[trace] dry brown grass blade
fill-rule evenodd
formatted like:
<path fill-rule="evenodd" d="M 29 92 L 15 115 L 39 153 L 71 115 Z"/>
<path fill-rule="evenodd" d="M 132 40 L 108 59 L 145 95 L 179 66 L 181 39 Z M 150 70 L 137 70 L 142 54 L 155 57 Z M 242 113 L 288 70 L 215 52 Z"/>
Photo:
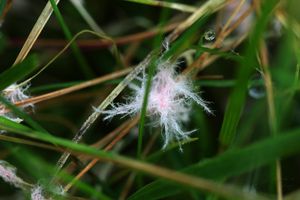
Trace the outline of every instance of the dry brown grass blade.
<path fill-rule="evenodd" d="M 25 58 L 31 49 L 33 45 L 43 29 L 50 17 L 53 11 L 50 1 L 48 1 L 42 12 L 31 31 L 24 44 L 13 65 L 14 65 L 20 62 L 25 59 Z M 55 3 L 58 4 L 60 0 L 55 0 Z"/>
<path fill-rule="evenodd" d="M 269 125 L 271 132 L 272 136 L 276 136 L 278 132 L 277 118 L 274 99 L 274 89 L 272 81 L 272 79 L 269 67 L 269 55 L 268 50 L 266 44 L 264 40 L 262 40 L 260 45 L 259 54 L 260 68 L 262 72 L 263 77 L 266 91 L 268 108 L 268 117 Z M 278 158 L 275 163 L 276 171 L 276 184 L 277 200 L 283 200 L 282 177 L 281 161 Z M 276 13 L 277 17 L 281 22 L 283 25 L 287 25 L 281 12 L 280 12 L 278 8 Z M 257 14 L 260 14 L 260 4 L 257 4 L 257 9 L 256 7 Z M 298 36 L 298 33 L 296 33 L 296 36 Z"/>
<path fill-rule="evenodd" d="M 129 133 L 129 132 L 138 122 L 140 118 L 139 116 L 138 116 L 131 120 L 131 121 L 128 126 L 121 130 L 119 134 L 105 147 L 104 151 L 108 151 L 112 149 L 114 145 L 118 142 Z M 94 159 L 88 163 L 86 167 L 78 173 L 74 179 L 64 187 L 64 191 L 67 192 L 71 187 L 95 165 L 99 160 L 100 159 L 96 158 Z"/>
<path fill-rule="evenodd" d="M 92 80 L 86 81 L 82 83 L 66 88 L 52 92 L 38 96 L 27 99 L 20 102 L 16 102 L 16 104 L 14 105 L 21 106 L 27 104 L 35 104 L 39 102 L 47 100 L 64 95 L 68 94 L 72 92 L 76 91 L 89 87 L 102 83 L 106 81 L 114 79 L 125 75 L 132 71 L 132 68 L 126 68 L 126 69 L 115 72 L 112 73 Z"/>
<path fill-rule="evenodd" d="M 132 43 L 133 42 L 138 42 L 153 37 L 159 33 L 162 32 L 168 32 L 172 30 L 178 26 L 180 22 L 176 22 L 168 25 L 160 29 L 158 28 L 154 28 L 150 30 L 145 31 L 124 36 L 115 38 L 112 40 L 87 39 L 80 39 L 76 42 L 79 47 L 84 48 L 106 48 L 111 46 L 114 44 L 118 45 L 118 46 Z M 47 47 L 48 48 L 58 48 L 66 46 L 67 42 L 66 40 L 62 39 L 37 39 L 37 40 L 34 47 L 39 48 Z M 15 46 L 16 46 L 20 45 L 19 44 L 18 40 L 17 42 L 11 41 L 10 43 Z"/>
<path fill-rule="evenodd" d="M 219 47 L 226 36 L 228 36 L 237 26 L 231 26 L 235 28 L 231 28 L 228 32 L 228 30 L 233 21 L 239 13 L 241 9 L 241 8 L 245 2 L 245 0 L 241 0 L 240 2 L 227 21 L 224 26 L 223 25 L 221 31 L 218 36 L 217 39 L 213 45 L 213 47 Z M 247 14 L 244 18 L 242 15 L 239 19 L 238 25 L 248 16 L 247 12 L 245 12 L 244 15 Z M 251 13 L 252 8 L 248 9 Z"/>
<path fill-rule="evenodd" d="M 170 2 L 165 1 L 149 0 L 127 0 L 127 1 L 139 3 L 148 5 L 161 7 L 170 8 L 176 10 L 178 10 L 184 12 L 190 12 L 192 13 L 196 11 L 197 9 L 196 7 L 187 5 L 185 4 Z"/>
<path fill-rule="evenodd" d="M 110 141 L 111 141 L 123 130 L 130 126 L 132 119 L 129 119 L 123 123 L 118 127 L 109 133 L 98 141 L 91 145 L 93 147 L 98 148 L 96 149 L 101 149 L 106 145 L 108 145 Z M 75 169 L 77 166 L 78 165 L 74 162 L 72 162 L 63 170 L 71 174 Z M 79 155 L 77 158 L 80 162 L 84 163 L 91 159 L 88 157 L 84 155 Z"/>
<path fill-rule="evenodd" d="M 282 10 L 281 9 L 277 9 L 275 13 L 276 17 L 283 26 L 287 28 L 290 28 L 298 39 L 300 39 L 300 26 L 299 22 L 294 19 L 290 17 L 288 18 L 287 14 Z"/>
<path fill-rule="evenodd" d="M 10 9 L 12 4 L 12 0 L 7 0 L 4 9 L 3 7 L 3 11 L 0 17 L 0 27 L 2 22 L 3 22 L 6 15 Z"/>
<path fill-rule="evenodd" d="M 119 197 L 119 200 L 125 200 L 127 197 L 131 188 L 136 177 L 136 173 L 131 173 L 128 178 Z"/>
<path fill-rule="evenodd" d="M 182 23 L 167 37 L 167 41 L 171 41 L 170 42 L 176 39 L 180 34 L 194 23 L 200 18 L 211 14 L 222 8 L 228 0 L 210 0 L 205 3 L 198 9 L 186 20 Z"/>
<path fill-rule="evenodd" d="M 99 149 L 103 148 L 104 146 L 109 144 L 109 142 L 113 140 L 120 132 L 128 127 L 132 123 L 132 119 L 129 119 L 126 121 L 114 130 L 98 141 L 91 145 L 92 146 Z"/>
<path fill-rule="evenodd" d="M 246 200 L 266 200 L 270 199 L 260 194 L 252 192 L 246 192 L 239 188 L 232 186 L 215 182 L 210 180 L 197 177 L 176 171 L 165 168 L 151 164 L 146 163 L 120 156 L 114 154 L 113 157 L 98 154 L 96 153 L 86 153 L 86 155 L 90 154 L 90 156 L 100 159 L 107 162 L 111 162 L 121 166 L 135 170 L 164 179 L 193 188 L 220 196 L 227 199 Z M 74 152 L 79 152 L 78 150 Z"/>
<path fill-rule="evenodd" d="M 238 5 L 237 5 L 235 10 L 234 10 L 232 14 L 229 18 L 225 24 L 222 28 L 222 31 L 226 31 L 226 30 L 230 25 L 233 21 L 236 16 L 237 16 L 241 9 L 244 4 L 245 4 L 246 0 L 241 0 Z"/>
<path fill-rule="evenodd" d="M 264 200 L 271 199 L 262 195 L 255 193 L 244 192 L 244 191 L 238 188 L 229 185 L 217 183 L 213 181 L 206 179 L 201 178 L 179 172 L 161 167 L 155 165 L 142 162 L 121 157 L 117 157 L 114 161 L 108 158 L 107 161 L 111 161 L 119 165 L 127 167 L 141 172 L 150 175 L 156 176 L 170 181 L 175 181 L 173 182 L 178 183 L 206 192 L 213 193 L 226 199 L 245 200 Z"/>
<path fill-rule="evenodd" d="M 269 66 L 268 50 L 264 41 L 261 42 L 260 51 L 260 64 L 263 75 L 266 90 L 268 107 L 268 114 L 269 126 L 274 137 L 277 133 L 277 122 L 275 109 L 274 94 L 272 79 L 270 71 L 268 66 Z M 283 198 L 282 183 L 282 176 L 281 165 L 280 160 L 276 160 L 275 164 L 276 168 L 276 182 L 277 196 L 277 200 L 282 200 Z"/>
<path fill-rule="evenodd" d="M 101 159 L 107 162 L 112 162 L 119 165 L 151 175 L 159 177 L 180 184 L 197 189 L 201 191 L 212 193 L 216 195 L 221 196 L 227 199 L 248 200 L 268 200 L 270 199 L 260 194 L 245 192 L 239 188 L 232 186 L 215 182 L 210 180 L 197 177 L 172 170 L 154 165 L 138 161 L 120 156 L 116 155 L 113 157 L 102 156 L 93 153 L 89 155 L 96 158 Z M 79 151 L 72 152 L 78 154 L 84 153 Z M 58 149 L 52 149 L 55 150 L 61 151 Z"/>
<path fill-rule="evenodd" d="M 135 172 L 131 172 L 125 184 L 119 197 L 119 200 L 125 200 L 127 196 L 129 193 L 137 174 Z M 142 155 L 145 159 L 149 153 L 155 142 L 159 135 L 159 133 L 156 133 L 151 137 L 143 151 Z"/>
<path fill-rule="evenodd" d="M 240 18 L 229 27 L 230 26 L 224 26 L 219 35 L 215 41 L 211 46 L 211 48 L 219 48 L 226 37 L 230 35 L 243 21 L 246 17 L 250 15 L 254 8 L 253 4 L 252 6 L 247 9 L 240 17 Z M 195 60 L 184 72 L 185 74 L 187 73 L 191 73 L 192 75 L 196 75 L 200 70 L 202 70 L 209 65 L 208 64 L 215 60 L 218 56 L 212 56 L 211 57 L 209 53 L 203 53 L 200 57 Z M 231 16 L 226 23 L 226 24 L 230 24 L 231 21 L 235 16 L 238 12 L 243 2 L 241 2 L 240 5 L 235 10 Z M 241 36 L 242 40 L 244 39 L 245 39 L 245 35 Z M 238 40 L 237 45 L 241 40 Z"/>
<path fill-rule="evenodd" d="M 136 126 L 140 119 L 140 116 L 136 116 L 138 117 L 133 118 L 129 125 L 118 134 L 117 137 L 116 137 L 105 147 L 105 151 L 108 151 L 112 149 L 114 145 L 127 135 L 132 128 Z"/>
<path fill-rule="evenodd" d="M 102 83 L 106 81 L 114 79 L 125 75 L 132 71 L 132 68 L 126 68 L 126 69 L 115 72 L 112 73 L 92 80 L 86 81 L 82 83 L 59 90 L 55 91 L 45 94 L 29 98 L 15 103 L 16 106 L 22 106 L 28 104 L 35 104 L 58 97 L 83 89 L 89 87 Z M 6 112 L 9 112 L 9 110 L 6 110 Z"/>
<path fill-rule="evenodd" d="M 142 70 L 146 68 L 149 63 L 156 52 L 154 51 L 148 55 L 138 66 L 134 68 L 134 70 L 123 79 L 115 88 L 106 98 L 100 105 L 96 108 L 97 110 L 93 112 L 83 124 L 73 139 L 73 142 L 78 143 L 89 128 L 96 120 L 100 114 L 99 109 L 100 111 L 106 109 L 106 107 L 110 105 L 110 104 L 126 87 Z M 57 174 L 60 170 L 64 165 L 71 153 L 69 152 L 65 152 L 59 159 L 57 163 Z M 54 182 L 56 177 L 54 177 L 53 180 Z"/>

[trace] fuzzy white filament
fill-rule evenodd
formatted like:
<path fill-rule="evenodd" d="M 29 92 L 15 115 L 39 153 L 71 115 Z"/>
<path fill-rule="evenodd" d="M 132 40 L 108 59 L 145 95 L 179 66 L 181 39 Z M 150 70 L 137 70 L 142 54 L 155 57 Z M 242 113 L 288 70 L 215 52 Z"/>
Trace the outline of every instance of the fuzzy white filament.
<path fill-rule="evenodd" d="M 34 186 L 31 190 L 31 200 L 46 200 L 48 199 L 44 197 L 43 194 L 43 188 L 39 185 Z"/>
<path fill-rule="evenodd" d="M 206 112 L 211 113 L 211 111 L 204 100 L 194 92 L 193 85 L 191 81 L 186 76 L 176 74 L 176 64 L 173 64 L 168 61 L 165 61 L 158 64 L 156 73 L 153 78 L 148 100 L 147 111 L 147 115 L 153 120 L 154 124 L 159 125 L 163 128 L 164 143 L 163 148 L 165 148 L 169 143 L 175 139 L 179 142 L 187 138 L 193 131 L 183 131 L 182 124 L 188 120 L 191 108 L 191 104 L 193 101 L 202 106 Z M 131 85 L 133 92 L 132 96 L 127 97 L 127 103 L 119 104 L 112 104 L 111 110 L 101 111 L 100 112 L 106 115 L 104 119 L 110 119 L 117 115 L 134 115 L 140 112 L 142 107 L 147 79 L 147 76 L 144 71 L 141 76 L 136 79 L 141 83 L 138 85 Z"/>
<path fill-rule="evenodd" d="M 29 98 L 29 96 L 25 94 L 25 92 L 28 88 L 28 86 L 22 87 L 16 84 L 12 84 L 1 92 L 2 95 L 10 102 L 14 104 L 15 103 Z M 9 119 L 18 123 L 22 122 L 23 120 L 17 117 L 12 113 L 5 108 L 5 106 L 0 103 L 0 116 L 3 116 Z M 21 107 L 24 109 L 29 108 L 33 108 L 33 104 L 28 104 Z"/>
<path fill-rule="evenodd" d="M 39 184 L 34 185 L 29 183 L 25 181 L 17 175 L 17 171 L 16 167 L 13 166 L 7 162 L 3 160 L 0 160 L 0 178 L 1 178 L 6 182 L 17 188 L 23 189 L 22 190 L 30 193 L 31 197 L 32 200 L 51 200 L 55 198 L 49 197 L 45 197 L 43 193 L 44 193 L 45 189 Z M 65 195 L 63 189 L 60 185 L 56 185 L 56 186 L 47 190 L 52 192 L 50 194 L 54 195 L 58 195 L 62 197 Z"/>
<path fill-rule="evenodd" d="M 17 171 L 15 167 L 6 162 L 7 161 L 0 160 L 0 177 L 6 182 L 18 188 L 24 189 L 24 184 L 26 184 L 23 180 L 16 175 L 16 171 Z"/>

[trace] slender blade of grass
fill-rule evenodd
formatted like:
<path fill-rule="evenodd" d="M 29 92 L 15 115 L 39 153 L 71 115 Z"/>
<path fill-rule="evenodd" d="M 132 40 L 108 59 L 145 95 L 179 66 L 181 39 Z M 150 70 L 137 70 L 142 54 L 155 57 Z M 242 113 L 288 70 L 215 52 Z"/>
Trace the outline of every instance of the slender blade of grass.
<path fill-rule="evenodd" d="M 39 131 L 48 132 L 45 129 L 32 119 L 29 115 L 22 111 L 7 100 L 3 97 L 0 94 L 0 101 L 4 106 L 10 110 L 19 117 L 27 122 L 33 128 Z"/>
<path fill-rule="evenodd" d="M 0 74 L 0 91 L 1 91 L 12 84 L 22 79 L 28 75 L 36 69 L 38 65 L 37 64 L 37 58 L 35 55 L 31 55 L 33 56 L 30 56 L 22 62 L 15 65 L 14 66 L 13 68 L 8 69 Z"/>
<path fill-rule="evenodd" d="M 259 200 L 267 200 L 268 198 L 257 194 L 245 192 L 233 186 L 223 185 L 204 179 L 191 176 L 183 173 L 170 170 L 135 160 L 100 150 L 85 145 L 73 143 L 74 142 L 46 134 L 42 132 L 35 131 L 22 125 L 9 120 L 3 117 L 0 117 L 0 128 L 29 137 L 48 142 L 55 143 L 71 150 L 89 155 L 106 161 L 110 161 L 135 170 L 148 174 L 163 178 L 177 184 L 193 188 L 218 195 L 227 199 L 231 199 L 250 200 L 254 199 Z M 300 145 L 295 145 L 298 139 L 300 139 L 300 131 L 297 130 L 293 132 L 277 138 L 276 142 L 273 138 L 266 141 L 263 145 L 269 147 L 275 144 L 285 145 L 287 141 L 291 145 L 287 148 L 281 148 L 276 151 L 267 151 L 270 153 L 271 159 L 278 156 L 293 154 L 300 149 Z M 253 151 L 253 147 L 247 150 Z M 256 149 L 258 145 L 254 146 L 254 150 Z"/>
<path fill-rule="evenodd" d="M 226 147 L 230 145 L 233 141 L 236 136 L 236 132 L 237 126 L 239 122 L 246 98 L 247 84 L 251 74 L 255 68 L 256 64 L 256 58 L 255 60 L 256 52 L 257 48 L 259 44 L 265 28 L 270 17 L 271 13 L 278 2 L 277 0 L 269 0 L 265 2 L 262 8 L 263 11 L 259 19 L 250 38 L 250 42 L 246 51 L 245 61 L 241 63 L 241 66 L 237 76 L 237 84 L 229 98 L 229 100 L 225 112 L 225 114 L 219 138 L 222 145 Z"/>
<path fill-rule="evenodd" d="M 32 47 L 34 43 L 38 37 L 48 21 L 53 11 L 53 10 L 49 1 L 48 1 L 42 12 L 31 31 L 24 44 L 16 59 L 14 63 L 14 65 L 20 62 L 25 59 Z M 54 3 L 57 4 L 59 3 L 59 0 L 55 0 Z"/>
<path fill-rule="evenodd" d="M 190 12 L 192 13 L 196 11 L 198 9 L 195 7 L 183 4 L 171 2 L 162 1 L 148 0 L 128 0 L 126 1 L 137 3 L 148 5 L 169 8 L 185 12 Z"/>
<path fill-rule="evenodd" d="M 221 180 L 239 175 L 265 165 L 273 162 L 280 157 L 291 155 L 297 153 L 299 153 L 300 147 L 298 143 L 300 135 L 300 129 L 283 133 L 282 135 L 266 139 L 255 143 L 245 148 L 235 149 L 230 150 L 215 158 L 208 159 L 180 170 L 182 172 L 205 178 L 217 180 Z M 182 191 L 182 188 L 171 184 L 162 180 L 157 180 L 145 186 L 133 194 L 128 200 L 153 199 L 159 199 L 174 195 Z"/>
<path fill-rule="evenodd" d="M 137 145 L 137 157 L 140 158 L 142 157 L 142 150 L 143 140 L 144 128 L 146 117 L 147 107 L 150 90 L 153 76 L 154 76 L 155 71 L 156 67 L 156 62 L 152 60 L 151 64 L 150 62 L 148 77 L 147 75 L 147 80 L 145 90 L 142 107 L 141 110 L 141 114 L 139 126 L 138 147 Z"/>

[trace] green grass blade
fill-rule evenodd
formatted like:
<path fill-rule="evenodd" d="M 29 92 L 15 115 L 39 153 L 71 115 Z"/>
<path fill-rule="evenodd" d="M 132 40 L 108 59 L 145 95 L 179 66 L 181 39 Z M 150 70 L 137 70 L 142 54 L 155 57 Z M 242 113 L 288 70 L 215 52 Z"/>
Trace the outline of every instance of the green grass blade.
<path fill-rule="evenodd" d="M 190 48 L 191 45 L 194 41 L 197 36 L 198 38 L 198 31 L 207 21 L 209 16 L 203 15 L 193 24 L 178 38 L 173 43 L 169 50 L 163 55 L 163 59 L 165 59 L 179 55 L 184 50 L 188 48 Z"/>
<path fill-rule="evenodd" d="M 0 74 L 0 91 L 1 91 L 9 86 L 14 83 L 22 79 L 28 75 L 36 69 L 37 65 L 37 57 L 34 55 L 32 55 L 30 56 L 22 62 L 9 69 L 8 69 Z"/>
<path fill-rule="evenodd" d="M 137 157 L 140 158 L 142 157 L 142 150 L 143 140 L 144 128 L 146 117 L 147 108 L 148 100 L 149 95 L 152 81 L 152 79 L 154 75 L 156 67 L 156 62 L 152 60 L 151 64 L 150 62 L 148 77 L 147 75 L 147 80 L 145 89 L 145 93 L 141 110 L 141 114 L 139 126 L 138 146 L 137 151 Z"/>
<path fill-rule="evenodd" d="M 236 81 L 234 80 L 200 80 L 195 82 L 198 82 L 196 83 L 202 86 L 203 87 L 212 87 L 221 88 L 232 87 L 236 85 Z"/>
<path fill-rule="evenodd" d="M 219 180 L 228 178 L 242 174 L 272 162 L 281 157 L 298 153 L 300 150 L 299 142 L 300 138 L 300 129 L 297 129 L 272 138 L 269 138 L 251 145 L 245 148 L 231 150 L 215 158 L 209 159 L 181 170 L 182 172 L 205 178 Z M 164 181 L 158 180 L 147 185 L 132 195 L 129 199 L 131 200 L 148 199 L 146 200 L 158 199 L 174 195 L 183 190 L 182 188 Z"/>
<path fill-rule="evenodd" d="M 143 139 L 144 129 L 146 118 L 148 99 L 152 83 L 152 81 L 158 62 L 156 61 L 160 59 L 156 55 L 151 61 L 149 64 L 148 71 L 143 100 L 141 111 L 141 115 L 140 119 L 139 128 L 138 142 L 137 151 L 137 156 L 138 158 L 142 158 Z M 162 48 L 162 42 L 163 32 L 161 31 L 154 39 L 153 49 L 156 49 L 157 47 Z M 168 18 L 169 14 L 170 13 L 165 10 L 161 13 L 160 19 L 161 22 L 160 27 L 162 28 Z"/>
<path fill-rule="evenodd" d="M 102 160 L 116 163 L 131 169 L 143 172 L 152 175 L 164 178 L 177 184 L 183 185 L 186 187 L 190 187 L 195 188 L 221 196 L 227 199 L 243 199 L 248 200 L 252 199 L 252 197 L 258 200 L 264 200 L 269 199 L 259 195 L 250 194 L 239 189 L 235 187 L 218 184 L 201 178 L 196 178 L 185 174 L 162 168 L 149 164 L 141 162 L 112 153 L 99 150 L 95 148 L 80 144 L 74 143 L 71 141 L 63 139 L 46 134 L 42 132 L 35 131 L 23 125 L 16 123 L 5 118 L 0 116 L 0 128 L 4 130 L 10 131 L 25 136 L 41 140 L 47 142 L 55 143 L 61 146 L 69 149 L 75 152 L 80 152 Z M 269 152 L 271 152 L 270 158 L 276 156 L 295 153 L 295 151 L 299 151 L 300 146 L 295 144 L 300 138 L 300 131 L 299 130 L 291 134 L 285 135 L 285 137 L 281 136 L 277 141 L 272 141 L 270 142 L 280 143 L 280 145 L 286 145 L 286 142 L 289 142 L 289 148 L 282 148 L 280 149 L 286 151 L 272 151 L 269 148 Z M 264 144 L 268 147 L 271 145 Z"/>
<path fill-rule="evenodd" d="M 236 86 L 233 91 L 229 98 L 229 101 L 226 108 L 223 122 L 222 127 L 220 133 L 220 141 L 223 146 L 229 146 L 233 141 L 236 135 L 236 130 L 239 122 L 246 98 L 247 84 L 251 74 L 256 66 L 256 51 L 261 39 L 263 32 L 266 27 L 272 11 L 279 1 L 275 0 L 269 0 L 264 3 L 262 9 L 262 13 L 260 17 L 257 21 L 257 23 L 252 34 L 250 38 L 250 42 L 246 51 L 245 61 L 240 64 L 242 65 L 238 73 L 237 82 Z"/>
<path fill-rule="evenodd" d="M 47 187 L 46 190 L 51 190 L 49 189 L 57 186 L 52 185 L 48 185 L 47 181 L 53 175 L 55 168 L 53 165 L 48 162 L 47 158 L 45 158 L 35 151 L 30 150 L 21 146 L 17 146 L 17 149 L 15 144 L 7 144 L 3 143 L 3 145 L 6 149 L 10 149 L 13 153 L 11 156 L 14 163 L 21 167 L 20 171 L 22 171 L 21 175 L 25 173 L 31 177 L 31 183 L 33 184 L 37 182 L 41 185 Z M 83 193 L 90 196 L 98 199 L 109 200 L 110 198 L 102 193 L 98 190 L 83 182 L 79 181 L 75 185 L 76 189 L 80 190 Z M 67 174 L 63 172 L 62 175 L 63 181 L 68 182 L 66 181 L 71 181 L 74 177 Z"/>
<path fill-rule="evenodd" d="M 0 102 L 4 104 L 3 105 L 11 111 L 17 116 L 22 119 L 26 121 L 30 126 L 36 130 L 44 132 L 48 132 L 45 129 L 32 119 L 29 115 L 22 111 L 7 100 L 3 97 L 0 94 Z"/>

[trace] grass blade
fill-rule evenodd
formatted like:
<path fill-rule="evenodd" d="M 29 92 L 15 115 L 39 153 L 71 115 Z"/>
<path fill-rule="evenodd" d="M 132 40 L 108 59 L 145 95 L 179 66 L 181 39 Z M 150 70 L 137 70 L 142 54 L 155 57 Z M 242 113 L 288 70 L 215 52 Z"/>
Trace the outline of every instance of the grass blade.
<path fill-rule="evenodd" d="M 195 7 L 183 4 L 170 2 L 163 1 L 147 0 L 128 0 L 126 1 L 137 3 L 148 5 L 169 8 L 185 12 L 190 12 L 192 13 L 196 11 L 198 9 Z"/>
<path fill-rule="evenodd" d="M 298 153 L 300 149 L 298 142 L 300 138 L 300 129 L 299 129 L 271 138 L 269 138 L 241 149 L 230 150 L 215 158 L 205 160 L 181 170 L 181 172 L 191 174 L 195 176 L 217 180 L 221 180 L 242 174 L 272 162 L 281 157 Z M 176 194 L 182 190 L 182 188 L 164 181 L 159 180 L 151 183 L 140 189 L 129 198 L 130 200 L 147 199 L 158 199 L 167 197 Z"/>
<path fill-rule="evenodd" d="M 37 68 L 37 57 L 33 55 L 29 57 L 22 62 L 18 64 L 17 64 L 13 66 L 15 67 L 8 69 L 0 74 L 0 91 L 1 91 L 12 84 L 22 79 L 28 75 L 32 72 Z"/>
<path fill-rule="evenodd" d="M 250 43 L 246 51 L 245 61 L 241 63 L 242 65 L 238 73 L 237 82 L 236 86 L 233 91 L 229 99 L 225 112 L 224 120 L 222 126 L 220 133 L 220 141 L 223 146 L 229 146 L 235 138 L 237 126 L 244 106 L 246 96 L 247 86 L 248 81 L 250 76 L 256 65 L 256 61 L 255 57 L 257 48 L 259 44 L 264 30 L 270 17 L 272 11 L 279 1 L 276 0 L 267 0 L 262 9 L 264 11 L 257 22 L 258 22 L 250 39 Z"/>
<path fill-rule="evenodd" d="M 186 187 L 190 187 L 207 192 L 216 194 L 227 199 L 248 200 L 254 199 L 259 200 L 267 200 L 268 198 L 257 194 L 244 192 L 236 187 L 226 185 L 222 185 L 205 179 L 192 177 L 186 174 L 170 170 L 128 158 L 111 153 L 109 153 L 90 147 L 81 144 L 77 144 L 67 140 L 59 138 L 46 134 L 42 132 L 38 132 L 31 129 L 20 124 L 10 121 L 3 117 L 0 117 L 0 128 L 26 136 L 48 142 L 55 143 L 71 150 L 95 157 L 106 161 L 110 161 L 123 166 L 148 174 L 160 177 L 181 185 L 183 185 Z M 295 144 L 295 139 L 300 139 L 300 132 L 299 130 L 294 133 L 287 135 L 291 137 L 280 138 L 283 143 L 289 141 L 293 140 Z M 276 156 L 281 153 L 282 154 L 292 153 L 300 148 L 297 144 L 296 149 L 293 144 L 293 148 L 289 148 L 288 151 L 282 152 L 275 152 Z"/>
<path fill-rule="evenodd" d="M 35 24 L 26 40 L 14 63 L 14 65 L 20 62 L 25 59 L 32 47 L 34 43 L 40 34 L 44 27 L 48 21 L 53 11 L 53 10 L 49 1 L 48 1 L 46 5 L 38 19 Z M 55 2 L 53 3 L 58 4 L 59 2 L 59 0 L 55 0 Z"/>

